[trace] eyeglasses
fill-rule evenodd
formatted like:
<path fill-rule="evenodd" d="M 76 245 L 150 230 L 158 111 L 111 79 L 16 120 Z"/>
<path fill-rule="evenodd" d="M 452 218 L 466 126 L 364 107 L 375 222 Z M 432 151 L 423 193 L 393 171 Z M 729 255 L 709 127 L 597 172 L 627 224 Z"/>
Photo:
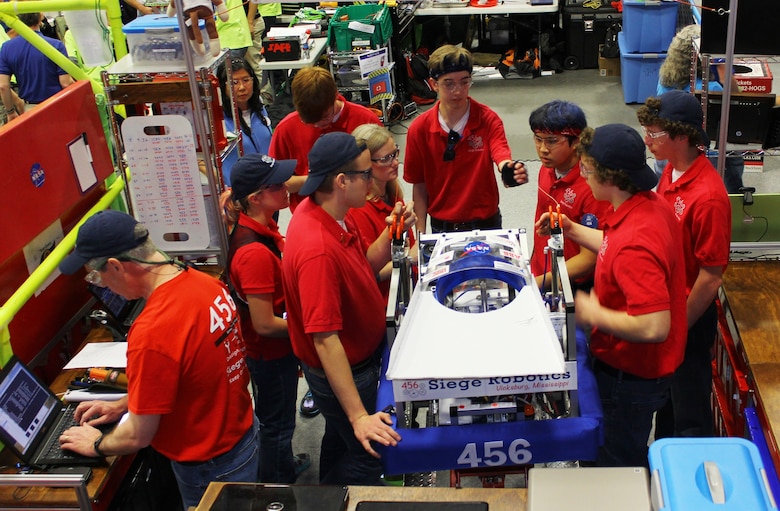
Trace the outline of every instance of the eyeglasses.
<path fill-rule="evenodd" d="M 316 127 L 321 128 L 326 127 L 332 123 L 337 113 L 336 110 L 336 105 L 334 104 L 329 112 L 324 115 L 321 119 L 311 124 Z"/>
<path fill-rule="evenodd" d="M 664 136 L 668 135 L 668 131 L 657 131 L 659 132 L 648 131 L 647 127 L 643 126 L 642 127 L 645 137 L 649 137 L 654 140 L 656 140 L 663 137 Z"/>
<path fill-rule="evenodd" d="M 85 281 L 90 284 L 99 287 L 105 287 L 102 281 L 102 277 L 100 271 L 96 269 L 88 272 L 84 278 Z"/>
<path fill-rule="evenodd" d="M 543 143 L 548 149 L 550 149 L 556 146 L 566 139 L 566 137 L 560 136 L 552 136 L 542 137 L 534 133 L 533 138 L 536 147 L 540 147 Z"/>
<path fill-rule="evenodd" d="M 451 130 L 448 135 L 446 148 L 443 157 L 443 161 L 447 162 L 454 160 L 456 154 L 455 152 L 455 148 L 461 136 L 457 131 Z"/>
<path fill-rule="evenodd" d="M 581 160 L 580 163 L 580 175 L 585 178 L 587 178 L 591 175 L 595 173 L 596 171 L 585 166 Z"/>
<path fill-rule="evenodd" d="M 237 86 L 241 83 L 244 87 L 248 87 L 253 84 L 253 78 L 249 77 L 244 77 L 246 78 L 237 79 L 233 79 L 232 82 L 233 86 Z"/>
<path fill-rule="evenodd" d="M 445 79 L 440 81 L 439 84 L 449 92 L 453 92 L 458 89 L 463 89 L 468 90 L 472 86 L 473 82 L 471 76 L 458 82 L 450 79 Z"/>
<path fill-rule="evenodd" d="M 378 158 L 372 158 L 371 161 L 383 165 L 389 165 L 395 160 L 399 157 L 400 151 L 399 147 L 396 143 L 394 151 L 382 157 Z"/>
<path fill-rule="evenodd" d="M 90 284 L 99 287 L 106 287 L 102 280 L 101 272 L 105 267 L 109 258 L 109 257 L 102 259 L 97 265 L 91 265 L 91 271 L 88 272 L 84 278 L 85 281 Z"/>
<path fill-rule="evenodd" d="M 359 170 L 347 171 L 342 172 L 346 175 L 358 175 L 362 177 L 365 181 L 371 181 L 373 178 L 371 169 L 366 169 L 368 170 L 364 170 L 358 171 Z"/>

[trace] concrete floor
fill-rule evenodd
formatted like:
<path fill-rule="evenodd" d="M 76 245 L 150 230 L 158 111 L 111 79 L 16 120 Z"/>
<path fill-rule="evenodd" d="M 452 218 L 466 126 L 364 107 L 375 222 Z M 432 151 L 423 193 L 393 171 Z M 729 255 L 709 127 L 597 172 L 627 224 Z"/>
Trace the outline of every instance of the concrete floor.
<path fill-rule="evenodd" d="M 529 169 L 530 182 L 524 186 L 508 189 L 501 187 L 501 207 L 505 228 L 526 228 L 530 231 L 534 222 L 538 170 L 540 166 L 528 124 L 528 117 L 533 109 L 551 100 L 562 99 L 576 103 L 585 111 L 589 125 L 596 127 L 607 123 L 625 123 L 639 130 L 635 112 L 640 105 L 624 103 L 620 77 L 600 77 L 597 69 L 571 71 L 531 80 L 508 80 L 483 78 L 475 79 L 470 96 L 494 109 L 503 120 L 514 159 L 525 161 Z M 304 418 L 299 415 L 293 443 L 295 452 L 307 452 L 313 457 L 312 467 L 299 477 L 298 484 L 316 484 L 318 480 L 318 451 L 324 424 L 322 417 Z M 780 191 L 780 158 L 768 157 L 765 161 L 763 173 L 753 174 L 746 173 L 744 177 L 745 186 L 755 186 L 759 192 Z M 391 127 L 403 157 L 407 129 L 413 118 Z M 449 486 L 449 473 L 439 472 L 434 477 L 436 486 Z M 289 211 L 281 214 L 280 223 L 283 233 L 289 220 Z M 507 486 L 522 484 L 522 478 L 511 476 L 507 479 Z M 464 486 L 478 486 L 480 481 L 474 477 L 464 481 Z M 302 379 L 298 390 L 301 397 L 308 387 Z M 411 187 L 404 182 L 406 198 L 411 198 Z M 775 69 L 774 74 L 780 77 L 780 69 Z"/>

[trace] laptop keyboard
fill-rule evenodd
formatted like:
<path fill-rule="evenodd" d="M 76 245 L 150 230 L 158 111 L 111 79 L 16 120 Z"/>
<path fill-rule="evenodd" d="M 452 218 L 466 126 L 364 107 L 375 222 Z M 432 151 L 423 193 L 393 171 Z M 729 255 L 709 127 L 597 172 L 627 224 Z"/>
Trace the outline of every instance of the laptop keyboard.
<path fill-rule="evenodd" d="M 70 427 L 79 425 L 74 416 L 75 407 L 69 406 L 64 409 L 62 419 L 55 429 L 50 439 L 49 445 L 41 452 L 41 457 L 48 460 L 61 459 L 68 459 L 76 457 L 81 457 L 74 453 L 67 451 L 63 451 L 60 446 L 59 437 Z"/>

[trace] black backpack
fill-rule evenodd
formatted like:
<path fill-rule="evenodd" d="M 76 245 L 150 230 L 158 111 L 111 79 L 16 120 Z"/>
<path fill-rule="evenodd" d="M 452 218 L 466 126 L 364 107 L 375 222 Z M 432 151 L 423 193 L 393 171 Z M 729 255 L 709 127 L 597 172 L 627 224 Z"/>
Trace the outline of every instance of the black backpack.
<path fill-rule="evenodd" d="M 437 95 L 431 86 L 427 61 L 427 57 L 421 54 L 407 54 L 405 56 L 407 71 L 407 83 L 411 98 L 416 104 L 421 105 L 430 104 L 436 101 Z"/>
<path fill-rule="evenodd" d="M 618 42 L 618 34 L 622 29 L 622 25 L 620 21 L 614 21 L 607 29 L 601 56 L 605 58 L 616 58 L 620 56 L 620 52 Z"/>

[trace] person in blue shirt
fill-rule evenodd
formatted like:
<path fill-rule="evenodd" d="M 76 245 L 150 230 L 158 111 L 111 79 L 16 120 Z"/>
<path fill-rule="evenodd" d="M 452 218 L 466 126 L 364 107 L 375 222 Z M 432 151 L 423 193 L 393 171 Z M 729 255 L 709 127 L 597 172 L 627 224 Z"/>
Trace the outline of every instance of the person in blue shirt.
<path fill-rule="evenodd" d="M 22 113 L 13 102 L 10 83 L 11 75 L 15 76 L 19 88 L 18 95 L 27 105 L 35 105 L 42 102 L 74 82 L 68 74 L 28 41 L 22 37 L 16 37 L 3 44 L 0 54 L 0 97 L 7 111 L 8 121 L 12 120 Z M 39 32 L 43 18 L 43 13 L 26 13 L 18 15 L 19 20 L 35 32 L 37 36 L 41 37 L 67 58 L 67 51 L 62 41 L 44 36 Z"/>
<path fill-rule="evenodd" d="M 242 138 L 244 154 L 250 154 L 254 153 L 267 154 L 269 149 L 272 130 L 267 112 L 260 98 L 260 83 L 252 67 L 244 59 L 236 58 L 231 58 L 233 98 L 236 103 L 238 109 L 240 129 L 242 133 Z M 236 133 L 237 129 L 233 121 L 232 105 L 226 98 L 230 97 L 227 87 L 227 73 L 223 63 L 219 68 L 218 72 L 224 107 L 226 130 Z M 230 186 L 230 173 L 233 165 L 238 159 L 238 151 L 233 151 L 223 163 L 223 178 L 225 186 Z"/>

